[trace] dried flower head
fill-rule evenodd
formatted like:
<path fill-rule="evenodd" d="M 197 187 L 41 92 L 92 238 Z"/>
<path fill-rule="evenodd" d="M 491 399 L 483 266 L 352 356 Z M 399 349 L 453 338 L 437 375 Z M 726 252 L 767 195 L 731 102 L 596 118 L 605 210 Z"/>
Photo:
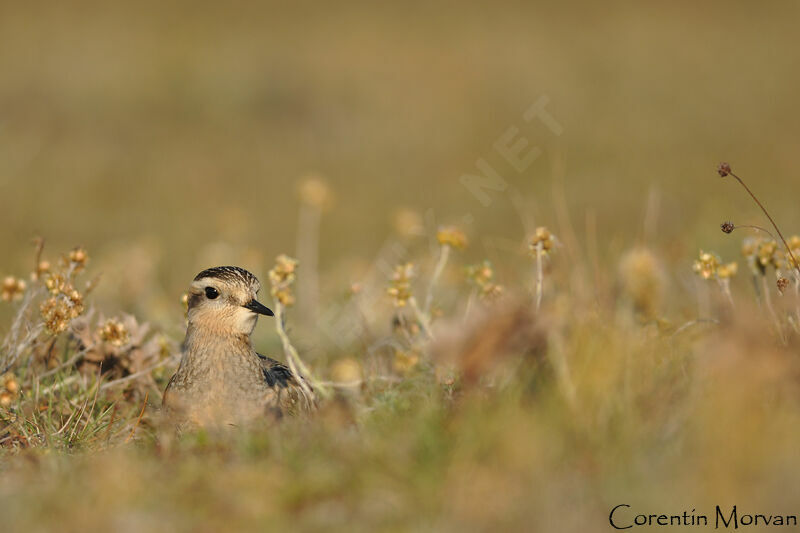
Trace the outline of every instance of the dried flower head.
<path fill-rule="evenodd" d="M 20 300 L 26 288 L 26 284 L 24 280 L 11 276 L 7 276 L 3 281 L 0 296 L 4 301 Z"/>
<path fill-rule="evenodd" d="M 276 264 L 269 272 L 269 278 L 271 286 L 271 294 L 275 300 L 287 307 L 293 305 L 295 300 L 292 286 L 296 279 L 296 271 L 298 264 L 297 260 L 281 253 L 276 259 Z"/>
<path fill-rule="evenodd" d="M 56 334 L 60 333 L 66 329 L 70 320 L 70 310 L 63 298 L 56 296 L 52 296 L 41 304 L 40 309 L 41 315 L 45 322 L 46 327 L 51 333 Z"/>
<path fill-rule="evenodd" d="M 466 249 L 468 242 L 466 236 L 460 229 L 453 226 L 448 227 L 442 227 L 437 232 L 437 241 L 443 246 L 448 246 L 460 250 Z"/>
<path fill-rule="evenodd" d="M 730 166 L 727 162 L 723 162 L 718 165 L 718 169 L 717 170 L 719 174 L 721 177 L 725 177 L 729 175 L 732 171 Z"/>
<path fill-rule="evenodd" d="M 779 251 L 779 247 L 777 242 L 773 240 L 759 242 L 757 253 L 758 262 L 764 267 L 771 266 L 776 268 L 780 268 L 782 259 Z"/>
<path fill-rule="evenodd" d="M 81 247 L 78 247 L 70 251 L 68 258 L 70 263 L 73 267 L 76 272 L 79 271 L 85 267 L 89 260 L 89 256 L 85 249 Z"/>
<path fill-rule="evenodd" d="M 799 267 L 794 260 L 800 261 L 800 236 L 794 235 L 787 240 L 787 244 L 791 254 L 787 251 L 785 255 L 785 259 L 789 267 L 793 269 Z"/>
<path fill-rule="evenodd" d="M 724 264 L 720 264 L 717 269 L 717 277 L 720 279 L 729 279 L 733 277 L 737 274 L 738 270 L 738 264 L 735 262 Z"/>
<path fill-rule="evenodd" d="M 114 346 L 119 347 L 128 343 L 130 339 L 130 335 L 124 324 L 116 318 L 112 318 L 105 321 L 98 329 L 97 334 L 100 339 Z"/>
<path fill-rule="evenodd" d="M 715 254 L 705 252 L 701 251 L 698 259 L 694 263 L 693 268 L 694 272 L 701 276 L 704 279 L 711 279 L 717 277 L 717 271 L 721 263 L 719 257 Z"/>
<path fill-rule="evenodd" d="M 786 291 L 789 286 L 790 283 L 788 279 L 784 277 L 779 277 L 776 282 L 777 287 L 780 293 L 782 294 Z"/>
<path fill-rule="evenodd" d="M 15 395 L 19 392 L 20 388 L 19 383 L 13 373 L 8 372 L 2 377 L 3 383 L 3 387 L 9 392 L 13 395 Z"/>
<path fill-rule="evenodd" d="M 498 298 L 503 294 L 504 290 L 503 286 L 493 283 L 488 283 L 481 288 L 479 295 L 481 299 L 488 300 L 494 300 Z"/>
<path fill-rule="evenodd" d="M 10 407 L 13 401 L 13 395 L 7 391 L 2 391 L 0 394 L 0 407 L 6 408 Z"/>
<path fill-rule="evenodd" d="M 47 328 L 52 334 L 57 334 L 65 330 L 71 321 L 79 316 L 84 310 L 84 302 L 83 295 L 69 284 L 63 283 L 58 291 L 51 290 L 51 296 L 42 303 L 40 307 L 41 315 L 45 322 Z"/>
<path fill-rule="evenodd" d="M 302 180 L 298 188 L 298 193 L 301 201 L 305 204 L 320 210 L 329 208 L 333 203 L 333 195 L 331 190 L 327 183 L 321 176 L 315 175 L 310 175 Z"/>
<path fill-rule="evenodd" d="M 530 254 L 535 258 L 540 251 L 545 255 L 549 254 L 554 247 L 556 240 L 553 234 L 545 227 L 537 227 L 534 234 L 529 241 L 529 248 Z"/>
<path fill-rule="evenodd" d="M 51 268 L 50 262 L 45 260 L 40 260 L 35 269 L 31 274 L 31 281 L 38 281 L 45 274 L 49 273 Z"/>
<path fill-rule="evenodd" d="M 466 267 L 467 278 L 475 284 L 479 286 L 482 286 L 493 281 L 494 273 L 491 263 L 488 261 L 484 261 L 483 263 Z"/>
<path fill-rule="evenodd" d="M 729 234 L 733 232 L 736 226 L 732 223 L 734 222 L 726 221 L 721 224 L 721 229 L 724 233 Z"/>
<path fill-rule="evenodd" d="M 724 280 L 732 278 L 738 271 L 738 264 L 734 262 L 723 264 L 718 255 L 711 253 L 701 251 L 698 259 L 694 261 L 693 271 L 704 279 L 717 279 Z"/>
<path fill-rule="evenodd" d="M 494 276 L 494 272 L 490 261 L 484 261 L 483 263 L 466 267 L 467 279 L 477 287 L 479 296 L 483 299 L 489 300 L 498 298 L 503 292 L 503 287 L 493 282 Z"/>
<path fill-rule="evenodd" d="M 51 273 L 45 281 L 45 285 L 48 290 L 51 294 L 56 295 L 60 294 L 66 285 L 67 284 L 66 280 L 62 274 L 58 273 Z"/>
<path fill-rule="evenodd" d="M 415 275 L 414 265 L 410 262 L 405 264 L 397 265 L 394 270 L 390 279 L 390 285 L 386 292 L 392 297 L 395 307 L 405 307 L 412 296 L 411 291 L 411 282 Z"/>

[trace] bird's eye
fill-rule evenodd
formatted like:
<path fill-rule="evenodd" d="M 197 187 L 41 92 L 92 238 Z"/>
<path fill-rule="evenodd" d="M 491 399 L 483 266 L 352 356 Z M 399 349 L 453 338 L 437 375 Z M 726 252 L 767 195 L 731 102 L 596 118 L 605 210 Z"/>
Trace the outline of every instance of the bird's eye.
<path fill-rule="evenodd" d="M 208 299 L 216 299 L 219 295 L 219 294 L 218 290 L 212 287 L 206 287 L 205 289 L 205 293 Z"/>

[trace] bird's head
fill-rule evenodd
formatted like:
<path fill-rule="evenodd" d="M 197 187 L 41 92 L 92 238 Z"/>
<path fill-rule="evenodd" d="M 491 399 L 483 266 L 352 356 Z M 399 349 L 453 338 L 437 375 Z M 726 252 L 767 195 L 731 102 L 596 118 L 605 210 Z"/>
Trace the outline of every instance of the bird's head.
<path fill-rule="evenodd" d="M 255 327 L 259 314 L 273 317 L 273 312 L 255 299 L 261 286 L 257 278 L 245 269 L 231 266 L 208 268 L 195 277 L 190 287 L 188 297 L 188 319 L 190 325 L 211 332 L 223 334 L 250 335 Z"/>

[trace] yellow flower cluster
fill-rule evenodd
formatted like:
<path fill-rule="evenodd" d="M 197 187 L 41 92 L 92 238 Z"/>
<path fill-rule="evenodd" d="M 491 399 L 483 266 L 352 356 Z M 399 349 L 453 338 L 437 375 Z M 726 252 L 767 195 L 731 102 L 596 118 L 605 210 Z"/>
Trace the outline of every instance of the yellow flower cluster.
<path fill-rule="evenodd" d="M 743 241 L 742 250 L 742 254 L 747 260 L 753 273 L 759 275 L 764 275 L 766 271 L 767 267 L 771 266 L 777 269 L 781 269 L 784 258 L 776 241 L 772 240 L 748 238 Z"/>
<path fill-rule="evenodd" d="M 83 297 L 63 275 L 57 273 L 49 275 L 44 284 L 52 295 L 40 305 L 41 314 L 47 328 L 51 333 L 56 334 L 65 330 L 70 322 L 84 311 L 84 302 Z"/>
<path fill-rule="evenodd" d="M 489 261 L 484 261 L 483 263 L 467 267 L 467 276 L 470 281 L 476 285 L 479 291 L 479 296 L 483 299 L 493 299 L 499 297 L 503 291 L 503 287 L 493 282 L 494 276 L 494 271 Z"/>
<path fill-rule="evenodd" d="M 549 230 L 545 227 L 537 227 L 534 234 L 529 241 L 529 251 L 532 256 L 536 258 L 539 248 L 541 248 L 542 253 L 546 255 L 549 254 L 554 247 L 555 243 L 555 238 Z"/>
<path fill-rule="evenodd" d="M 71 250 L 68 256 L 68 259 L 75 272 L 77 272 L 81 270 L 85 267 L 89 260 L 89 256 L 85 249 L 81 247 L 78 247 L 72 250 Z"/>
<path fill-rule="evenodd" d="M 45 274 L 49 273 L 51 266 L 50 262 L 45 260 L 40 260 L 35 269 L 31 274 L 31 281 L 38 281 Z"/>
<path fill-rule="evenodd" d="M 468 241 L 465 234 L 459 229 L 453 226 L 448 227 L 442 227 L 437 232 L 437 241 L 443 246 L 449 246 L 456 249 L 461 250 L 465 249 L 468 245 Z"/>
<path fill-rule="evenodd" d="M 12 276 L 8 276 L 3 280 L 0 295 L 3 301 L 7 301 L 20 300 L 25 291 L 27 286 L 24 280 L 16 278 Z"/>
<path fill-rule="evenodd" d="M 716 254 L 701 251 L 698 260 L 694 260 L 693 271 L 704 279 L 729 279 L 736 275 L 738 271 L 738 264 L 734 262 L 723 264 L 720 259 Z"/>
<path fill-rule="evenodd" d="M 10 373 L 6 373 L 2 378 L 3 387 L 0 390 L 0 407 L 4 408 L 8 408 L 19 395 L 20 387 L 19 383 L 14 375 Z"/>
<path fill-rule="evenodd" d="M 788 246 L 792 253 L 793 254 L 786 253 L 786 260 L 789 268 L 797 268 L 798 266 L 792 258 L 792 254 L 794 257 L 794 259 L 800 262 L 800 236 L 794 235 L 789 238 L 787 242 Z"/>
<path fill-rule="evenodd" d="M 276 259 L 276 264 L 274 268 L 269 271 L 269 278 L 271 286 L 271 294 L 274 299 L 284 306 L 288 307 L 294 304 L 295 300 L 292 286 L 296 279 L 296 271 L 298 264 L 297 260 L 281 253 Z"/>
<path fill-rule="evenodd" d="M 112 318 L 105 321 L 103 325 L 98 328 L 97 334 L 100 339 L 114 346 L 119 347 L 127 344 L 130 338 L 130 334 L 124 324 L 116 318 Z"/>
<path fill-rule="evenodd" d="M 386 291 L 392 298 L 396 307 L 405 307 L 412 296 L 411 289 L 411 282 L 415 275 L 415 269 L 412 263 L 401 264 L 396 266 L 390 279 L 390 286 Z"/>

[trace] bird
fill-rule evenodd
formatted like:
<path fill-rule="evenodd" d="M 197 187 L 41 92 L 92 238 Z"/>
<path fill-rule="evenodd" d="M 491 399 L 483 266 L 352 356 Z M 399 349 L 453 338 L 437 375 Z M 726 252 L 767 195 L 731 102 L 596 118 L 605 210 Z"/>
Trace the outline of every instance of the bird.
<path fill-rule="evenodd" d="M 258 353 L 253 346 L 251 337 L 260 316 L 274 316 L 272 311 L 256 299 L 261 286 L 259 280 L 247 270 L 234 266 L 208 268 L 197 274 L 190 286 L 188 296 L 188 324 L 178 369 L 169 381 L 163 396 L 162 407 L 168 417 L 181 430 L 190 427 L 206 428 L 243 425 L 261 420 L 270 420 L 313 411 L 316 405 L 313 390 L 304 378 L 279 361 Z"/>

